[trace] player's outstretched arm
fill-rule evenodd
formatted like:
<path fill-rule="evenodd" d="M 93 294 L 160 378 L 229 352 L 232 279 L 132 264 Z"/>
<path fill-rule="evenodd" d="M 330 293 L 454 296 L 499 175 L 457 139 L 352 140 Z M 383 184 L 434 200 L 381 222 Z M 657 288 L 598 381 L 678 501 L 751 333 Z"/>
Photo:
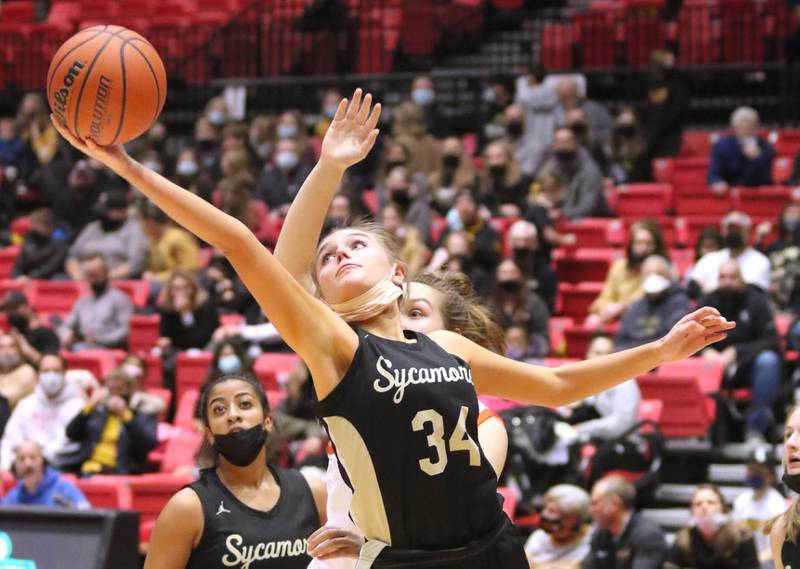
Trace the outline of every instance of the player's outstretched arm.
<path fill-rule="evenodd" d="M 294 199 L 282 227 L 274 252 L 275 256 L 286 268 L 308 291 L 313 292 L 314 286 L 309 272 L 328 209 L 346 168 L 362 160 L 373 147 L 378 134 L 377 125 L 381 109 L 380 102 L 372 107 L 372 95 L 368 93 L 362 99 L 362 89 L 356 89 L 349 107 L 347 99 L 342 100 L 323 141 L 319 161 L 304 182 Z"/>
<path fill-rule="evenodd" d="M 205 241 L 220 249 L 230 261 L 241 279 L 285 340 L 306 362 L 311 369 L 318 397 L 322 398 L 333 389 L 350 364 L 358 342 L 354 331 L 328 307 L 308 293 L 240 221 L 226 214 L 204 200 L 145 167 L 127 155 L 122 146 L 100 147 L 90 140 L 79 140 L 53 117 L 53 124 L 63 137 L 79 150 L 103 163 L 142 192 L 175 221 Z"/>
<path fill-rule="evenodd" d="M 684 317 L 661 339 L 638 347 L 585 361 L 549 368 L 517 362 L 494 353 L 481 347 L 460 335 L 444 331 L 434 333 L 430 336 L 447 350 L 461 357 L 470 364 L 476 390 L 480 393 L 528 403 L 555 407 L 578 401 L 647 372 L 664 363 L 683 359 L 724 338 L 727 331 L 735 326 L 735 322 L 728 322 L 713 307 L 704 307 Z"/>

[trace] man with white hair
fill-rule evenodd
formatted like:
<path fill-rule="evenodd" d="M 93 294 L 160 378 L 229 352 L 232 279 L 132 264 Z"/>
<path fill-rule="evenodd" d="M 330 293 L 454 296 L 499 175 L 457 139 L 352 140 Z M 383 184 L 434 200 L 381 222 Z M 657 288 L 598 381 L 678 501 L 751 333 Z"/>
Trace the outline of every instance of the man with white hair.
<path fill-rule="evenodd" d="M 589 511 L 589 494 L 581 488 L 570 484 L 560 484 L 550 488 L 543 497 L 544 508 L 541 513 L 539 528 L 533 532 L 525 544 L 525 548 L 531 565 L 535 567 L 567 564 L 571 563 L 576 565 L 588 555 L 591 537 L 591 529 Z"/>
<path fill-rule="evenodd" d="M 592 147 L 605 144 L 609 141 L 610 134 L 613 123 L 613 119 L 607 109 L 601 104 L 595 101 L 587 99 L 581 92 L 580 86 L 576 78 L 570 75 L 566 75 L 559 78 L 555 88 L 560 102 L 563 115 L 567 117 L 570 111 L 577 109 L 582 110 L 585 115 L 585 121 L 588 127 L 588 146 Z"/>
<path fill-rule="evenodd" d="M 769 290 L 771 268 L 769 259 L 764 255 L 748 245 L 750 231 L 752 224 L 750 217 L 743 212 L 731 211 L 721 221 L 721 233 L 725 247 L 720 250 L 707 253 L 700 259 L 687 276 L 687 281 L 694 281 L 700 288 L 701 292 L 706 293 L 716 290 L 718 283 L 718 276 L 721 265 L 730 258 L 738 260 L 743 281 L 747 284 L 755 286 L 764 291 Z"/>
<path fill-rule="evenodd" d="M 507 234 L 508 244 L 514 260 L 520 268 L 527 283 L 528 290 L 537 293 L 545 302 L 550 310 L 553 310 L 557 290 L 558 280 L 556 272 L 550 267 L 547 258 L 540 255 L 539 233 L 535 224 L 525 220 L 518 220 L 511 225 Z"/>
<path fill-rule="evenodd" d="M 752 187 L 772 185 L 772 162 L 776 152 L 765 139 L 758 136 L 759 122 L 758 112 L 749 107 L 743 106 L 736 109 L 731 116 L 732 134 L 722 138 L 714 144 L 707 176 L 708 183 L 715 194 L 722 195 L 726 193 L 729 187 L 744 186 Z"/>

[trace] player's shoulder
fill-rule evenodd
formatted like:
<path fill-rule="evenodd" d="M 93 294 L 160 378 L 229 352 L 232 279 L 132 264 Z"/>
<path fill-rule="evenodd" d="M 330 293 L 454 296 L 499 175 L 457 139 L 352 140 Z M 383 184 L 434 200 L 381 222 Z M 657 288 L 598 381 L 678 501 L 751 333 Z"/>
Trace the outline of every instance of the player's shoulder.
<path fill-rule="evenodd" d="M 467 360 L 471 352 L 471 348 L 474 344 L 462 335 L 457 333 L 446 330 L 436 330 L 427 336 L 434 342 L 446 351 L 459 356 L 463 359 Z"/>

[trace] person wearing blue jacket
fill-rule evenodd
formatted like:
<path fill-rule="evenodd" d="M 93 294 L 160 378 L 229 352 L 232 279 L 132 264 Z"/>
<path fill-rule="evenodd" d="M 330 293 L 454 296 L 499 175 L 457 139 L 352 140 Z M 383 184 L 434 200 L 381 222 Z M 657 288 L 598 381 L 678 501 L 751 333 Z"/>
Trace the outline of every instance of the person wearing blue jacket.
<path fill-rule="evenodd" d="M 0 505 L 13 506 L 39 506 L 87 509 L 91 507 L 87 499 L 77 486 L 68 481 L 63 479 L 57 471 L 47 465 L 43 457 L 39 444 L 33 441 L 24 441 L 15 448 L 15 460 L 13 466 L 13 472 L 19 481 L 0 502 Z"/>
<path fill-rule="evenodd" d="M 772 162 L 775 156 L 774 148 L 764 139 L 758 136 L 759 122 L 758 112 L 749 107 L 738 107 L 731 116 L 732 134 L 722 138 L 714 144 L 707 174 L 708 183 L 714 193 L 720 195 L 725 194 L 729 187 L 755 187 L 772 185 Z"/>

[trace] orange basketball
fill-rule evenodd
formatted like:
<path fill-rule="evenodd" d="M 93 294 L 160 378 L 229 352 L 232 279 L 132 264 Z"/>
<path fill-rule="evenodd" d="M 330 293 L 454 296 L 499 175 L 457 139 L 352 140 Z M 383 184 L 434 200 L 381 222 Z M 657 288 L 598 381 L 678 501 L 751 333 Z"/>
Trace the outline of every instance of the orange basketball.
<path fill-rule="evenodd" d="M 154 47 L 138 33 L 119 26 L 103 25 L 81 30 L 63 44 L 52 59 L 47 76 L 47 98 L 53 113 L 62 120 L 74 135 L 82 139 L 89 137 L 100 145 L 123 144 L 141 135 L 157 120 L 165 102 L 167 82 L 164 65 Z"/>

